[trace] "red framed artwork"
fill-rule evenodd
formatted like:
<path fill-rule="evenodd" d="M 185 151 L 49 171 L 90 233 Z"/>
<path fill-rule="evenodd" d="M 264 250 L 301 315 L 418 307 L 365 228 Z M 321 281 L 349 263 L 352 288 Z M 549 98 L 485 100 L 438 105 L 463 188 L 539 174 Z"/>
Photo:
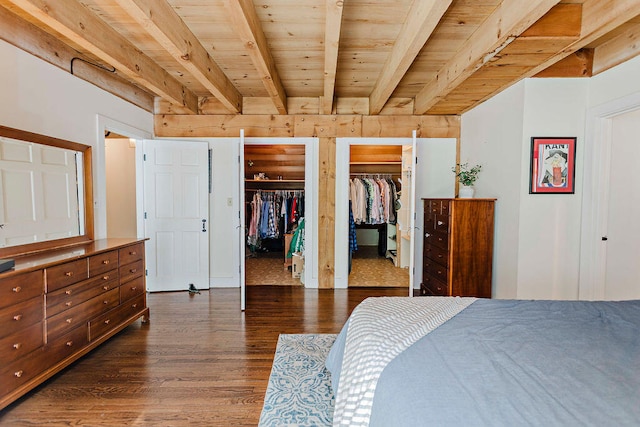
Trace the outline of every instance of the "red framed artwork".
<path fill-rule="evenodd" d="M 576 137 L 531 137 L 531 146 L 530 194 L 573 194 L 575 190 L 575 163 L 576 141 Z"/>

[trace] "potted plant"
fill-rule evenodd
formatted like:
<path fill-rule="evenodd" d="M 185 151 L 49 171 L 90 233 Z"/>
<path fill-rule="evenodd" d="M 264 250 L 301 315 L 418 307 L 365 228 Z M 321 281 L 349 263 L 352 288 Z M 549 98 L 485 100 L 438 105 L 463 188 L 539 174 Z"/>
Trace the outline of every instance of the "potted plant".
<path fill-rule="evenodd" d="M 474 191 L 473 185 L 478 178 L 478 175 L 482 168 L 482 165 L 476 165 L 470 168 L 468 162 L 467 163 L 457 164 L 452 169 L 458 179 L 460 184 L 459 193 L 459 198 L 469 198 L 473 197 Z"/>

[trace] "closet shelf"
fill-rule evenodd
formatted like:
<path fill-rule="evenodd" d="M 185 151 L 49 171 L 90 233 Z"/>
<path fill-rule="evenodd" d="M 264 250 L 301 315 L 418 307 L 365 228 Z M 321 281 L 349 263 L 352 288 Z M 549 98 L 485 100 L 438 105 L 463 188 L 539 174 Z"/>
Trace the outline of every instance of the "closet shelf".
<path fill-rule="evenodd" d="M 386 161 L 382 161 L 378 162 L 350 162 L 350 165 L 400 165 L 403 163 L 399 161 L 397 162 L 393 161 L 389 161 L 385 162 Z"/>
<path fill-rule="evenodd" d="M 306 181 L 304 180 L 298 180 L 286 179 L 280 180 L 274 179 L 276 180 L 269 179 L 259 180 L 249 179 L 245 179 L 246 184 L 247 183 L 303 183 Z"/>

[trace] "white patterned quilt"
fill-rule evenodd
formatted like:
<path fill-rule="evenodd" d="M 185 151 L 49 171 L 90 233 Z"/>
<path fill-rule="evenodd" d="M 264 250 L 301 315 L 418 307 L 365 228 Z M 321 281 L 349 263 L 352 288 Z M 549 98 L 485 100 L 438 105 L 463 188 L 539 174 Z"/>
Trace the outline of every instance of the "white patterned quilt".
<path fill-rule="evenodd" d="M 476 300 L 476 298 L 429 297 L 421 298 L 395 297 L 378 297 L 366 299 L 355 308 L 349 320 L 340 383 L 336 398 L 333 426 L 368 426 L 377 381 L 386 365 L 399 354 L 421 338 L 457 314 Z"/>

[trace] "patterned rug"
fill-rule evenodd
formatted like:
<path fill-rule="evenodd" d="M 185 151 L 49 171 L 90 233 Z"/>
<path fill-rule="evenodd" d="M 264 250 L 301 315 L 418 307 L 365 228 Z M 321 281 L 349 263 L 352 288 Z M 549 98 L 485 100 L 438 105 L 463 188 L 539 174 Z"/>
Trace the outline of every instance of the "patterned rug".
<path fill-rule="evenodd" d="M 304 426 L 331 426 L 334 406 L 334 398 L 330 385 L 330 373 L 326 370 L 324 365 L 326 357 L 336 337 L 336 334 L 280 334 L 278 341 L 260 420 L 259 427 Z"/>

